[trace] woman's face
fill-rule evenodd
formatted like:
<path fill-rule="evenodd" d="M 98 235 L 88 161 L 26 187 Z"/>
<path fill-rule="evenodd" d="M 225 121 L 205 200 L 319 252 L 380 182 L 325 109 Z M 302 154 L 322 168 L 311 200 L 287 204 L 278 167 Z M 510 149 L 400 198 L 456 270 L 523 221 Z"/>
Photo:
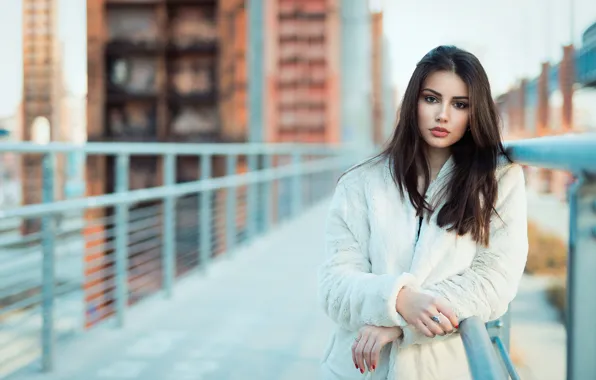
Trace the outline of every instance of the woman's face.
<path fill-rule="evenodd" d="M 449 71 L 438 71 L 429 75 L 423 84 L 418 101 L 418 125 L 421 135 L 429 147 L 441 149 L 450 147 L 462 138 L 468 126 L 469 116 L 469 99 L 467 86 L 457 74 Z"/>

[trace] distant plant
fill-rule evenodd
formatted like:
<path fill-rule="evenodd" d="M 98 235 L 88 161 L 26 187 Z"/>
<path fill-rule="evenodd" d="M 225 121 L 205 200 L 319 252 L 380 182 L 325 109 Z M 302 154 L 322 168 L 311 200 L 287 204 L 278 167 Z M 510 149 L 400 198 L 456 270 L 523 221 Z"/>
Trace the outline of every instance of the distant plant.
<path fill-rule="evenodd" d="M 562 239 L 555 235 L 540 229 L 535 223 L 531 222 L 528 225 L 528 231 L 529 249 L 527 262 L 525 272 L 531 274 L 552 274 L 557 275 L 566 273 L 567 257 L 567 245 Z"/>
<path fill-rule="evenodd" d="M 564 321 L 566 317 L 566 295 L 567 297 L 566 288 L 566 283 L 563 281 L 554 281 L 551 285 L 547 290 L 548 299 L 551 304 L 558 310 L 561 320 Z"/>
<path fill-rule="evenodd" d="M 565 320 L 566 290 L 566 285 L 564 279 L 567 268 L 567 259 L 568 251 L 566 243 L 559 237 L 540 228 L 535 223 L 531 222 L 528 225 L 528 234 L 529 246 L 528 259 L 525 270 L 526 273 L 536 275 L 553 275 L 555 278 L 547 290 L 547 296 L 550 303 L 557 309 L 562 320 Z"/>

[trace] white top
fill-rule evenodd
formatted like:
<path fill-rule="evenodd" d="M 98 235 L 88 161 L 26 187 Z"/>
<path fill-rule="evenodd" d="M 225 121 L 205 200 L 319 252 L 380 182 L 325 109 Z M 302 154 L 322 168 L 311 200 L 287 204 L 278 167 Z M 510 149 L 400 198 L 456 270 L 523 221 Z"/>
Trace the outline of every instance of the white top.
<path fill-rule="evenodd" d="M 526 263 L 528 250 L 527 229 L 527 209 L 523 171 L 519 165 L 501 161 L 496 172 L 498 183 L 498 199 L 495 207 L 501 219 L 493 215 L 490 230 L 490 244 L 488 248 L 476 243 L 469 234 L 460 237 L 436 225 L 436 212 L 422 223 L 419 239 L 416 243 L 419 219 L 407 195 L 401 200 L 398 189 L 391 176 L 388 160 L 378 160 L 350 171 L 338 183 L 331 203 L 326 226 L 326 257 L 318 272 L 319 299 L 326 313 L 337 325 L 322 360 L 326 380 L 344 380 L 359 379 L 382 380 L 453 380 L 470 378 L 467 362 L 460 334 L 428 338 L 407 323 L 395 310 L 396 297 L 402 287 L 407 285 L 446 299 L 450 304 L 460 321 L 471 316 L 477 316 L 486 322 L 503 316 L 515 295 Z M 366 324 L 380 326 L 402 326 L 404 337 L 381 350 L 380 362 L 375 372 L 362 375 L 353 365 L 351 348 L 359 328 Z M 449 178 L 454 165 L 452 156 L 444 165 L 428 189 L 427 199 L 434 205 L 434 197 Z"/>

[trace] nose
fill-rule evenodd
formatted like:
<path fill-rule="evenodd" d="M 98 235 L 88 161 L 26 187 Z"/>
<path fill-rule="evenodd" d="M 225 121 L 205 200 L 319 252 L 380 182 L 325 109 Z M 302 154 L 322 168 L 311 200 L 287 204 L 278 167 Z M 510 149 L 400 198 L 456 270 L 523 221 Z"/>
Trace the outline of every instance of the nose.
<path fill-rule="evenodd" d="M 436 121 L 440 123 L 444 123 L 448 122 L 449 118 L 449 114 L 448 113 L 449 107 L 446 105 L 445 105 L 440 108 L 440 112 L 438 113 L 436 117 Z"/>

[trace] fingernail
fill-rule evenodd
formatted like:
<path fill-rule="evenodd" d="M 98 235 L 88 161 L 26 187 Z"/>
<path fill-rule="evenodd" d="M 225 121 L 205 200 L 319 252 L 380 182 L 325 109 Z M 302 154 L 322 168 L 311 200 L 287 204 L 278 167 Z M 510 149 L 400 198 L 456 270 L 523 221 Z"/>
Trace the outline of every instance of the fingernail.
<path fill-rule="evenodd" d="M 459 328 L 459 325 L 456 325 L 455 328 Z"/>
<path fill-rule="evenodd" d="M 376 368 L 375 364 L 374 366 L 373 364 L 372 369 L 373 373 Z"/>
<path fill-rule="evenodd" d="M 356 369 L 359 369 L 358 365 L 356 363 L 355 365 Z"/>
<path fill-rule="evenodd" d="M 363 375 L 364 372 L 364 369 L 360 369 L 360 371 Z"/>

